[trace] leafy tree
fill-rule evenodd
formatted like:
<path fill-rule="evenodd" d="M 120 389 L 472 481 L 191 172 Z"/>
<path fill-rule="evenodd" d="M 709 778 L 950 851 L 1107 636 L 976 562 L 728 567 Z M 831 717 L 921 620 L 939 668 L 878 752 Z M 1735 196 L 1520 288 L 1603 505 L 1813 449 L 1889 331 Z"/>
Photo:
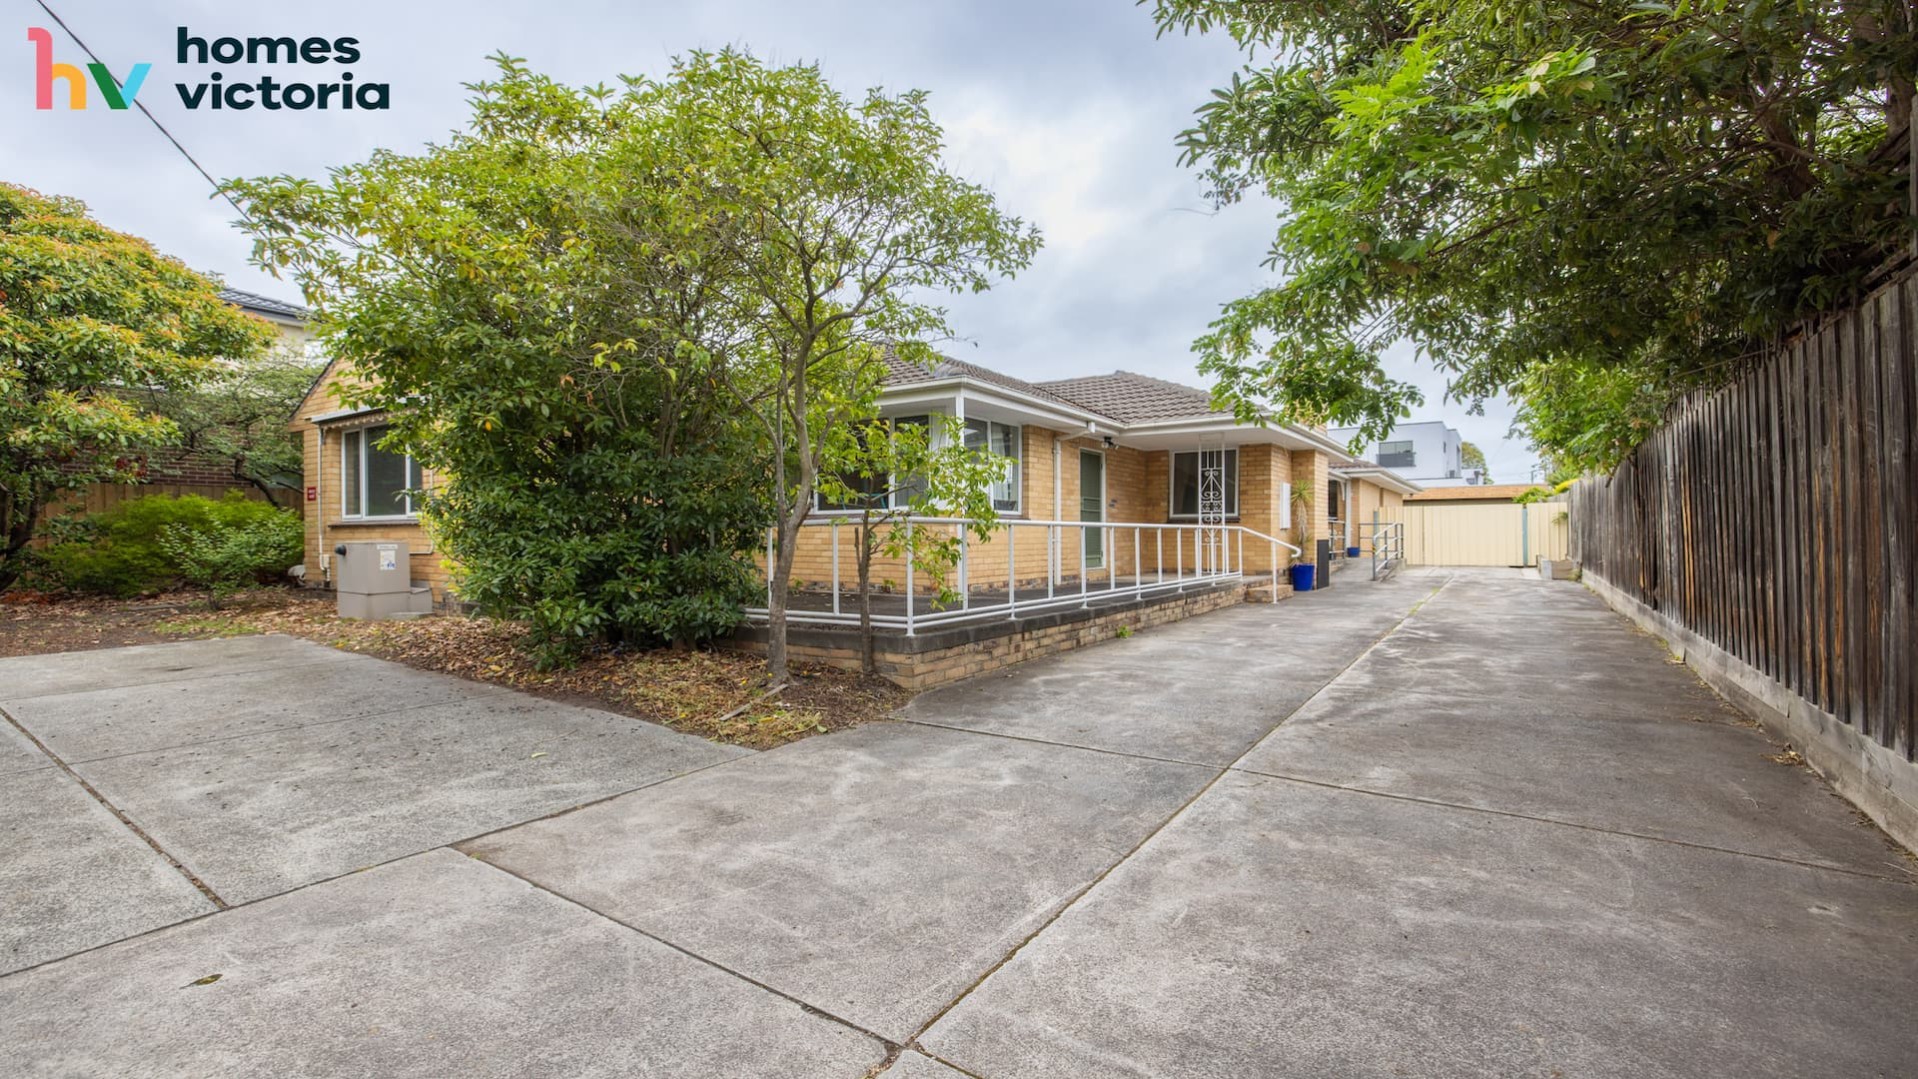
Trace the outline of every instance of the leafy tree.
<path fill-rule="evenodd" d="M 173 422 L 178 447 L 200 459 L 224 462 L 234 481 L 249 485 L 285 509 L 297 504 L 303 460 L 299 438 L 287 430 L 287 421 L 325 364 L 293 347 L 281 344 L 255 359 L 223 359 L 210 366 L 204 379 L 196 388 L 161 392 L 144 387 L 130 392 L 146 409 Z"/>
<path fill-rule="evenodd" d="M 800 529 L 814 510 L 820 475 L 830 459 L 838 427 L 874 415 L 874 362 L 887 348 L 907 362 L 933 363 L 929 342 L 951 336 L 945 309 L 930 301 L 940 293 L 975 292 L 1026 266 L 1041 244 L 1037 231 L 999 211 L 989 191 L 947 172 L 939 162 L 944 140 L 920 90 L 891 96 L 874 89 L 855 102 L 835 91 L 815 66 L 770 67 L 741 52 L 693 53 L 664 82 L 630 84 L 641 106 L 669 118 L 674 139 L 668 148 L 680 237 L 695 232 L 701 265 L 724 267 L 721 307 L 714 322 L 689 328 L 683 336 L 761 431 L 774 467 L 770 495 L 777 543 L 770 568 L 768 671 L 774 685 L 787 679 L 786 605 Z"/>
<path fill-rule="evenodd" d="M 296 275 L 330 331 L 329 345 L 351 368 L 347 400 L 388 410 L 396 428 L 390 437 L 443 479 L 425 498 L 425 518 L 459 572 L 459 593 L 491 614 L 528 621 L 538 661 L 559 664 L 597 642 L 692 644 L 732 630 L 754 592 L 752 555 L 763 535 L 766 461 L 702 342 L 732 328 L 729 293 L 737 289 L 724 206 L 690 199 L 684 177 L 706 167 L 699 141 L 681 144 L 680 118 L 657 106 L 660 87 L 634 79 L 624 93 L 567 87 L 498 56 L 499 78 L 474 86 L 472 123 L 448 142 L 413 156 L 382 152 L 316 182 L 285 176 L 232 183 L 231 190 L 249 201 L 260 261 Z"/>
<path fill-rule="evenodd" d="M 199 381 L 217 356 L 245 361 L 267 346 L 272 330 L 219 299 L 217 284 L 156 251 L 143 240 L 108 229 L 91 219 L 79 200 L 46 196 L 18 186 L 0 184 L 0 591 L 12 585 L 22 572 L 25 552 L 46 504 L 57 494 L 96 482 L 137 480 L 139 452 L 170 441 L 177 431 L 170 421 L 127 398 L 130 388 L 187 389 Z"/>
<path fill-rule="evenodd" d="M 819 479 L 819 497 L 824 504 L 853 510 L 857 600 L 864 673 L 877 674 L 871 604 L 871 569 L 875 555 L 911 562 L 916 572 L 939 588 L 937 604 L 950 604 L 959 598 L 948 586 L 949 575 L 957 565 L 968 533 L 982 543 L 989 539 L 997 519 L 990 487 L 1005 476 L 1008 463 L 985 446 L 970 444 L 963 424 L 951 416 L 938 427 L 879 419 L 833 427 L 826 450 L 826 465 Z M 959 530 L 935 526 L 907 527 L 906 517 L 958 516 L 971 522 Z"/>
<path fill-rule="evenodd" d="M 1482 480 L 1487 483 L 1492 482 L 1485 456 L 1482 450 L 1471 442 L 1462 440 L 1460 446 L 1461 469 L 1476 469 L 1480 471 Z"/>
<path fill-rule="evenodd" d="M 1903 0 L 1715 0 L 1705 3 L 1613 0 L 1546 7 L 1507 0 L 1372 0 L 1352 4 L 1155 0 L 1161 32 L 1222 30 L 1259 56 L 1204 105 L 1181 143 L 1221 204 L 1263 190 L 1284 207 L 1269 261 L 1285 280 L 1228 304 L 1196 348 L 1227 396 L 1247 411 L 1268 400 L 1291 419 L 1359 424 L 1377 438 L 1420 397 L 1382 369 L 1381 350 L 1407 339 L 1450 377 L 1449 392 L 1476 405 L 1500 391 L 1517 392 L 1540 447 L 1574 467 L 1606 467 L 1678 393 L 1730 379 L 1787 325 L 1852 296 L 1869 267 L 1911 232 L 1901 160 L 1880 150 L 1909 121 L 1918 38 Z M 1605 433 L 1589 437 L 1562 405 Z"/>
<path fill-rule="evenodd" d="M 997 211 L 989 194 L 939 168 L 940 135 L 919 92 L 847 101 L 811 66 L 771 67 L 732 50 L 679 60 L 664 80 L 627 77 L 623 91 L 567 88 L 500 56 L 501 78 L 477 85 L 472 129 L 418 157 L 382 153 L 319 184 L 285 177 L 232 184 L 251 203 L 262 260 L 295 271 L 364 381 L 351 397 L 395 413 L 398 439 L 448 479 L 426 504 L 449 553 L 463 568 L 462 591 L 494 609 L 530 619 L 544 643 L 611 635 L 680 640 L 711 636 L 737 623 L 750 551 L 769 502 L 777 533 L 768 670 L 776 683 L 786 679 L 785 606 L 797 533 L 810 511 L 833 428 L 875 414 L 872 364 L 883 348 L 929 363 L 928 341 L 947 334 L 945 315 L 928 294 L 982 288 L 1028 261 L 1038 235 Z"/>

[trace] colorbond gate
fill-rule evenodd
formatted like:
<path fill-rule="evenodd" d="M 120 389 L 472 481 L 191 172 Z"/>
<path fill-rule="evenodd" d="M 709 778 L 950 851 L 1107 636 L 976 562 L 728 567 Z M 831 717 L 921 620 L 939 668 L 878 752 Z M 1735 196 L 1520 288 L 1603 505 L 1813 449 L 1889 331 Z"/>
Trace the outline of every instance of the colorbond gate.
<path fill-rule="evenodd" d="M 1540 558 L 1562 559 L 1568 556 L 1570 530 L 1566 519 L 1567 503 L 1456 505 L 1407 503 L 1402 509 L 1405 528 L 1405 560 L 1410 565 L 1446 566 L 1534 566 Z"/>

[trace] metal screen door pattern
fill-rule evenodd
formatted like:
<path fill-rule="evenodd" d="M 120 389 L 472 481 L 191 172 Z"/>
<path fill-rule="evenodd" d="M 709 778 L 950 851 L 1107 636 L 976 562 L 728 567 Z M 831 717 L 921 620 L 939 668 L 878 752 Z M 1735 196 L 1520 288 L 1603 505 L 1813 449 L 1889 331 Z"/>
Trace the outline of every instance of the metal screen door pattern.
<path fill-rule="evenodd" d="M 1223 436 L 1201 440 L 1199 452 L 1199 479 L 1198 520 L 1201 527 L 1202 549 L 1207 565 L 1216 566 L 1222 564 L 1224 534 L 1223 530 L 1227 509 Z"/>

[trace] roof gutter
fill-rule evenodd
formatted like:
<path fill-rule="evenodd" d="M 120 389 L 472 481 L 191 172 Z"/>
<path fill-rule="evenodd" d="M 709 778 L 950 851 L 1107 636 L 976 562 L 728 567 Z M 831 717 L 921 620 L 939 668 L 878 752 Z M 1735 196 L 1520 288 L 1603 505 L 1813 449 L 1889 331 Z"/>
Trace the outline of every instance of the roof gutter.
<path fill-rule="evenodd" d="M 944 378 L 901 384 L 889 387 L 879 396 L 882 403 L 889 397 L 900 397 L 923 390 L 951 389 L 956 390 L 977 391 L 977 396 L 1000 396 L 1029 407 L 1076 419 L 1088 425 L 1104 425 L 1114 431 L 1123 430 L 1123 425 L 1110 417 L 986 381 L 965 376 L 951 376 Z"/>
<path fill-rule="evenodd" d="M 346 409 L 314 415 L 307 418 L 308 422 L 319 425 L 367 416 L 386 411 L 386 409 L 378 407 L 367 407 L 354 409 Z"/>
<path fill-rule="evenodd" d="M 1128 434 L 1154 434 L 1177 433 L 1183 430 L 1201 431 L 1217 428 L 1238 428 L 1244 426 L 1231 413 L 1214 413 L 1207 416 L 1145 421 L 1124 426 L 1121 431 Z M 1350 463 L 1357 460 L 1341 443 L 1315 431 L 1292 424 L 1260 424 L 1264 429 L 1280 431 L 1334 458 L 1336 462 Z"/>
<path fill-rule="evenodd" d="M 1422 486 L 1410 481 L 1383 467 L 1334 467 L 1340 477 L 1367 479 L 1380 486 L 1395 490 L 1402 494 L 1410 495 L 1419 493 L 1425 490 Z"/>

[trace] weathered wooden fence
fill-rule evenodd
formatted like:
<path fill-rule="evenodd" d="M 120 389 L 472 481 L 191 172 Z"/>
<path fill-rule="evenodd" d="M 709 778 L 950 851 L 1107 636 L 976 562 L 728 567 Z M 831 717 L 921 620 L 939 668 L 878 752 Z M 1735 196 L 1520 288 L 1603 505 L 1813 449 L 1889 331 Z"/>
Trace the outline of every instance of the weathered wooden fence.
<path fill-rule="evenodd" d="M 1912 761 L 1918 739 L 1918 636 L 1914 636 L 1918 548 L 1918 475 L 1912 466 L 1918 390 L 1914 385 L 1914 336 L 1918 331 L 1918 279 L 1908 270 L 1854 309 L 1818 320 L 1733 386 L 1689 400 L 1608 479 L 1583 481 L 1572 490 L 1572 551 L 1584 570 L 1723 649 L 1870 739 Z"/>

